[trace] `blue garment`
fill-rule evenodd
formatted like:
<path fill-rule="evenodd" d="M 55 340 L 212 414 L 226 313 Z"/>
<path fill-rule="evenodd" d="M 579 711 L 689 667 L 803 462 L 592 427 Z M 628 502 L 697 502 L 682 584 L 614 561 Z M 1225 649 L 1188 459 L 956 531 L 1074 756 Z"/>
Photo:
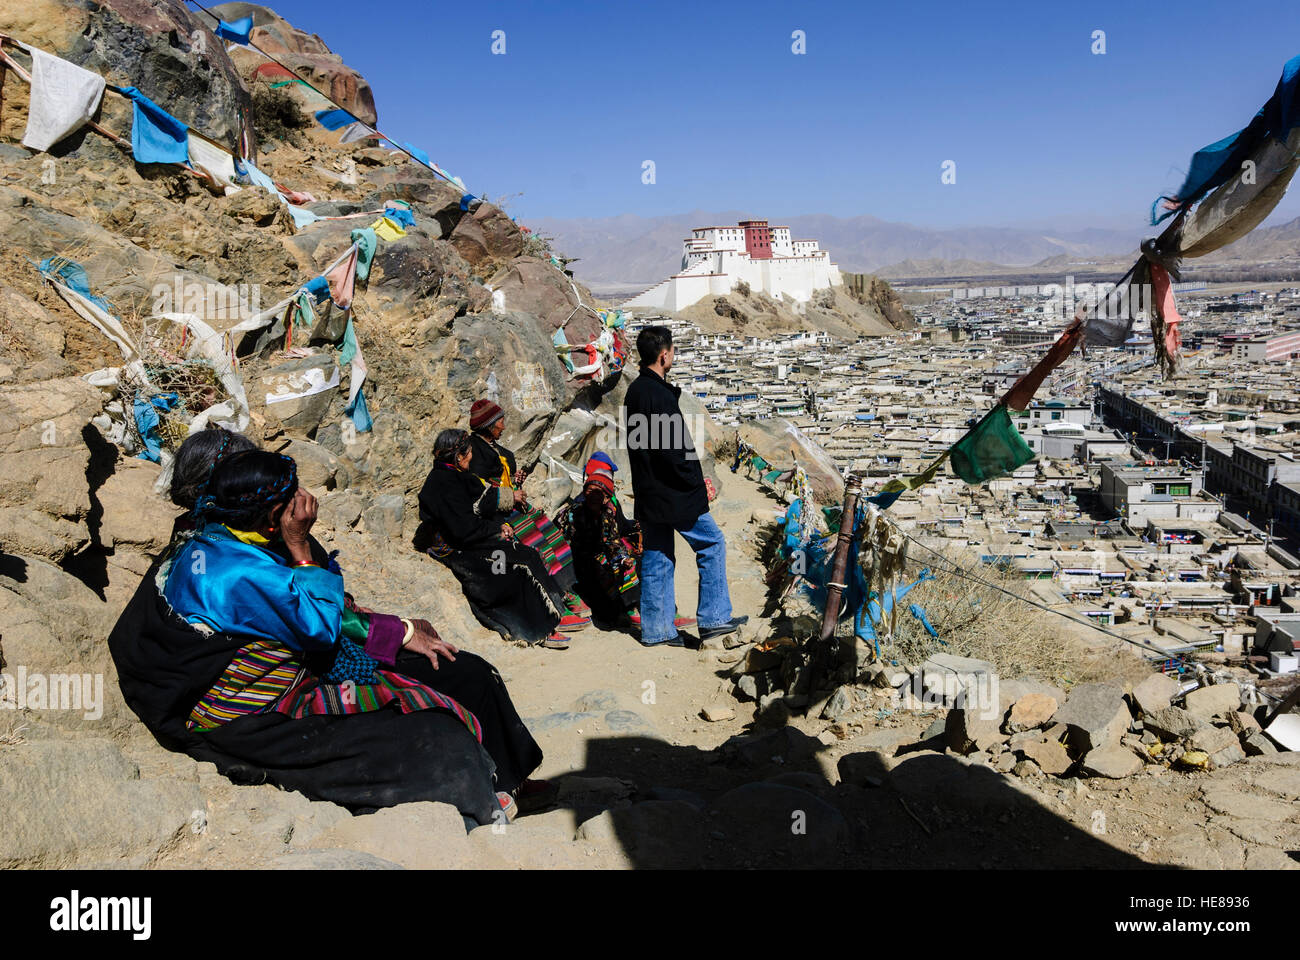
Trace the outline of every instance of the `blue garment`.
<path fill-rule="evenodd" d="M 159 419 L 158 410 L 169 411 L 179 403 L 178 393 L 170 392 L 146 398 L 139 395 L 135 397 L 133 404 L 133 412 L 138 431 L 145 448 L 137 457 L 160 463 L 161 440 L 158 434 Z"/>
<path fill-rule="evenodd" d="M 858 635 L 874 642 L 876 638 L 875 627 L 879 627 L 890 614 L 896 604 L 901 602 L 912 589 L 924 582 L 935 579 L 929 568 L 923 568 L 917 580 L 908 585 L 900 587 L 879 597 L 873 592 L 860 617 L 858 624 L 860 628 Z"/>
<path fill-rule="evenodd" d="M 357 433 L 366 433 L 372 429 L 373 421 L 368 411 L 364 390 L 359 390 L 354 403 L 345 408 L 345 412 L 352 420 Z"/>
<path fill-rule="evenodd" d="M 311 295 L 318 303 L 330 297 L 331 293 L 329 286 L 328 280 L 322 275 L 309 280 L 304 286 L 305 291 Z"/>
<path fill-rule="evenodd" d="M 1185 181 L 1172 197 L 1159 197 L 1152 205 L 1151 223 L 1156 224 L 1174 214 L 1172 210 L 1157 216 L 1161 200 L 1175 200 L 1179 209 L 1189 207 L 1240 172 L 1244 161 L 1269 137 L 1283 142 L 1300 122 L 1300 55 L 1287 62 L 1273 94 L 1248 125 L 1241 130 L 1203 148 L 1193 155 Z"/>
<path fill-rule="evenodd" d="M 936 639 L 940 639 L 938 633 L 929 620 L 925 608 L 918 604 L 914 603 L 909 605 L 909 612 L 920 622 L 931 637 Z"/>
<path fill-rule="evenodd" d="M 462 197 L 460 201 L 460 209 L 463 211 L 468 211 L 470 204 L 480 198 L 466 192 Z"/>
<path fill-rule="evenodd" d="M 253 19 L 251 15 L 229 23 L 221 19 L 215 32 L 218 37 L 243 45 L 249 44 L 251 30 L 253 26 Z"/>
<path fill-rule="evenodd" d="M 274 641 L 305 652 L 332 648 L 340 635 L 344 605 L 343 577 L 316 566 L 292 566 L 267 549 L 240 541 L 223 524 L 208 523 L 178 547 L 171 559 L 163 592 L 170 606 L 187 622 L 205 624 L 214 630 Z"/>
<path fill-rule="evenodd" d="M 55 278 L 108 313 L 112 313 L 112 307 L 106 299 L 92 293 L 87 273 L 79 263 L 60 257 L 45 258 L 38 266 L 39 272 L 46 277 Z"/>
<path fill-rule="evenodd" d="M 644 551 L 641 563 L 641 622 L 642 642 L 646 644 L 665 642 L 677 636 L 674 573 L 674 529 L 671 525 L 641 521 Z M 726 570 L 726 542 L 723 533 L 707 511 L 689 525 L 677 529 L 695 553 L 699 576 L 699 598 L 696 617 L 700 629 L 710 629 L 730 624 L 732 613 Z"/>
<path fill-rule="evenodd" d="M 400 224 L 404 228 L 415 227 L 415 219 L 411 209 L 403 207 L 393 206 L 385 209 L 384 216 Z"/>
<path fill-rule="evenodd" d="M 341 109 L 323 110 L 317 111 L 314 117 L 326 130 L 333 131 L 352 123 L 359 122 L 357 118 L 345 110 Z"/>
<path fill-rule="evenodd" d="M 188 126 L 169 114 L 134 87 L 123 87 L 121 92 L 133 100 L 132 152 L 137 163 L 174 163 L 183 164 L 188 162 Z"/>

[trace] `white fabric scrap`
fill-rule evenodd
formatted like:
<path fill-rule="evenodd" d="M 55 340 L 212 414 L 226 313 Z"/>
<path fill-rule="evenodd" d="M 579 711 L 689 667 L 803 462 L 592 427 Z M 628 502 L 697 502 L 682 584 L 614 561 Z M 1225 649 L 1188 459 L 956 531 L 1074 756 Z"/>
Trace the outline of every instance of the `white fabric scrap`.
<path fill-rule="evenodd" d="M 138 348 L 119 320 L 79 293 L 52 277 L 47 277 L 57 291 L 73 310 L 93 325 L 118 346 L 126 360 L 130 361 L 138 359 Z"/>
<path fill-rule="evenodd" d="M 21 144 L 33 150 L 45 151 L 89 122 L 98 108 L 106 83 L 102 76 L 36 48 L 21 44 L 32 56 L 30 104 L 28 122 Z"/>
<path fill-rule="evenodd" d="M 241 189 L 235 183 L 237 175 L 234 156 L 208 139 L 190 131 L 188 137 L 188 145 L 190 166 L 207 177 L 228 196 Z"/>

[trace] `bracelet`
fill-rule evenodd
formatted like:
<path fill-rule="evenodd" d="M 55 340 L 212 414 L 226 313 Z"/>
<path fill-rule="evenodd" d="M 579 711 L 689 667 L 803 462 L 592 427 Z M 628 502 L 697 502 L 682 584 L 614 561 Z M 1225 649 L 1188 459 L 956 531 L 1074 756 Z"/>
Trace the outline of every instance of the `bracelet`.
<path fill-rule="evenodd" d="M 305 567 L 303 566 L 319 567 L 319 565 L 314 561 L 307 560 L 309 561 L 300 561 L 294 564 L 295 567 Z"/>
<path fill-rule="evenodd" d="M 400 645 L 404 648 L 414 636 L 415 628 L 413 622 L 406 618 L 400 618 L 405 627 L 405 632 Z"/>

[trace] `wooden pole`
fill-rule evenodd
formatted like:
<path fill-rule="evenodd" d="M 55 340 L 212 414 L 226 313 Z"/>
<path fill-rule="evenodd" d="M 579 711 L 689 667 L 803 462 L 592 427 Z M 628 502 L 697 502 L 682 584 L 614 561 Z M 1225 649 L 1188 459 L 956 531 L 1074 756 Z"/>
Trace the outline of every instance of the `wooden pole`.
<path fill-rule="evenodd" d="M 847 587 L 846 576 L 848 555 L 853 533 L 854 518 L 861 491 L 861 481 L 856 475 L 850 475 L 845 488 L 845 494 L 831 576 L 827 586 L 827 597 L 821 631 L 821 640 L 827 641 L 834 633 L 838 619 L 841 598 Z M 812 522 L 810 517 L 804 522 Z"/>

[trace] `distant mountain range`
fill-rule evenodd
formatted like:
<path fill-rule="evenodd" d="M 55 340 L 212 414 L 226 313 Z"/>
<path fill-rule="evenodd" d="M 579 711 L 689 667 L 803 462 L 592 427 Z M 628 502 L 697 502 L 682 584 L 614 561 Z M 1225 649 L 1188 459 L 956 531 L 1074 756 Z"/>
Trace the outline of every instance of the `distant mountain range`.
<path fill-rule="evenodd" d="M 846 218 L 820 214 L 773 220 L 790 226 L 793 237 L 816 239 L 843 271 L 876 273 L 889 278 L 964 277 L 1066 272 L 1087 273 L 1090 268 L 1106 270 L 1127 259 L 1130 263 L 1143 236 L 1159 232 L 1092 228 L 1048 232 L 1008 227 L 927 228 L 865 216 Z M 539 218 L 526 221 L 533 230 L 552 239 L 554 250 L 580 260 L 572 266 L 577 277 L 596 291 L 630 291 L 649 286 L 680 269 L 681 242 L 695 226 L 732 224 L 760 213 L 694 211 L 686 214 L 649 218 L 631 215 L 594 219 Z M 1300 220 L 1257 229 L 1237 243 L 1205 259 L 1205 263 L 1275 263 L 1300 266 Z"/>

